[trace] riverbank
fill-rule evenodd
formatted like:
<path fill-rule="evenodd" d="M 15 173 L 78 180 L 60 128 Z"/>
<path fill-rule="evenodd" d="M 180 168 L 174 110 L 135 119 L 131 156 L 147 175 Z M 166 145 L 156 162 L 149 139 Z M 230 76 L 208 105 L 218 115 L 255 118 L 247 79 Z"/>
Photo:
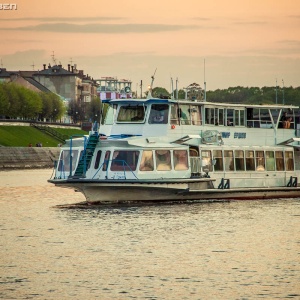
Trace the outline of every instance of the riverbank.
<path fill-rule="evenodd" d="M 0 171 L 6 170 L 23 169 L 31 169 L 52 168 L 54 165 L 54 161 L 58 160 L 59 156 L 60 148 L 58 147 L 0 147 Z"/>

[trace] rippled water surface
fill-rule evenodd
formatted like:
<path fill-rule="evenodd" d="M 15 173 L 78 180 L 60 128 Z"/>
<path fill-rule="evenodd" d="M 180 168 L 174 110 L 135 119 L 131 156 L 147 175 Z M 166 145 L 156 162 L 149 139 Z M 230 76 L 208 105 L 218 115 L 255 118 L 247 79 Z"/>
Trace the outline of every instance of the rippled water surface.
<path fill-rule="evenodd" d="M 70 190 L 55 187 L 47 182 L 51 175 L 52 170 L 31 170 L 27 171 L 8 171 L 0 172 L 0 243 L 0 299 L 7 299 L 269 299 L 300 299 L 300 199 L 263 201 L 249 201 L 202 204 L 182 204 L 151 206 L 113 207 L 81 209 L 56 208 L 60 204 L 69 204 L 84 201 L 83 196 Z"/>

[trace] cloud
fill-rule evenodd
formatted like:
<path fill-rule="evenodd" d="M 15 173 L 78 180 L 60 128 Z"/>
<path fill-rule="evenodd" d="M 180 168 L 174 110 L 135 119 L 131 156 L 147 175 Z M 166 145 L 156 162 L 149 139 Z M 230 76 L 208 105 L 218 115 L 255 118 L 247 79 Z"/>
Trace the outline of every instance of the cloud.
<path fill-rule="evenodd" d="M 67 23 L 55 23 L 51 24 L 47 23 L 43 23 L 38 25 L 6 28 L 2 28 L 2 30 L 25 31 L 53 32 L 76 33 L 102 33 L 106 34 L 129 33 L 143 33 L 158 32 L 175 31 L 195 29 L 200 27 L 196 25 L 176 25 L 154 24 L 96 24 L 98 23 L 90 24 L 86 24 L 82 25 Z"/>
<path fill-rule="evenodd" d="M 210 18 L 200 17 L 196 17 L 192 18 L 193 20 L 202 21 L 210 21 L 211 19 Z"/>
<path fill-rule="evenodd" d="M 238 25 L 244 25 L 246 26 L 251 25 L 249 26 L 255 25 L 259 26 L 268 24 L 268 22 L 264 21 L 235 21 L 237 22 L 233 22 L 233 24 Z"/>
<path fill-rule="evenodd" d="M 1 18 L 0 21 L 11 21 L 15 22 L 16 21 L 34 21 L 53 22 L 90 22 L 99 21 L 104 22 L 102 21 L 107 21 L 124 20 L 124 18 L 110 17 L 103 17 L 97 16 L 99 17 L 36 17 L 16 18 L 8 18 L 10 19 Z"/>

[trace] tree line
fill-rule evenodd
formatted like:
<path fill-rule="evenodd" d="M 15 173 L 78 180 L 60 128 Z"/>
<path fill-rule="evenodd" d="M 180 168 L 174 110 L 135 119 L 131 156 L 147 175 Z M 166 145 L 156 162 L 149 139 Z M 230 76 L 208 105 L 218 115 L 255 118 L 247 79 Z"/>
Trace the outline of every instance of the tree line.
<path fill-rule="evenodd" d="M 59 96 L 53 93 L 40 92 L 40 93 L 31 90 L 19 85 L 12 83 L 2 83 L 0 86 L 0 116 L 5 117 L 16 119 L 19 118 L 25 120 L 45 120 L 43 119 L 54 120 L 59 119 L 63 116 L 65 112 L 65 108 L 63 102 Z"/>
<path fill-rule="evenodd" d="M 91 121 L 97 120 L 98 116 L 100 116 L 100 112 L 101 102 L 99 98 L 92 99 L 91 103 L 83 103 L 82 105 L 75 101 L 70 101 L 66 107 L 60 96 L 51 92 L 36 92 L 19 85 L 12 83 L 0 83 L 0 118 L 6 118 L 27 120 L 46 121 L 54 122 L 61 119 L 66 114 L 70 116 L 71 120 L 75 123 L 86 120 Z"/>
<path fill-rule="evenodd" d="M 230 87 L 226 89 L 219 89 L 212 91 L 206 91 L 206 100 L 210 102 L 224 102 L 229 103 L 252 104 L 275 104 L 296 105 L 300 105 L 300 87 L 292 88 L 294 87 L 284 87 L 286 88 L 278 87 L 261 87 L 263 88 L 255 87 L 246 87 L 239 86 L 235 87 Z M 171 95 L 165 88 L 157 87 L 152 90 L 152 95 L 155 97 L 171 97 Z M 178 92 L 178 99 L 185 99 L 185 91 L 181 88 Z M 177 95 L 176 90 L 174 92 L 174 96 Z"/>
<path fill-rule="evenodd" d="M 0 117 L 7 118 L 30 120 L 40 120 L 55 121 L 60 119 L 66 114 L 70 116 L 71 120 L 75 123 L 82 121 L 95 121 L 100 119 L 101 103 L 99 97 L 93 99 L 88 103 L 84 103 L 73 100 L 69 102 L 66 108 L 61 97 L 51 92 L 47 93 L 43 92 L 35 92 L 22 86 L 12 83 L 0 83 Z M 238 86 L 225 89 L 218 89 L 214 91 L 206 91 L 206 100 L 210 102 L 220 102 L 248 104 L 275 104 L 300 105 L 300 87 L 287 87 L 283 88 L 275 87 L 244 87 Z M 165 88 L 159 87 L 155 87 L 152 91 L 152 97 L 164 97 L 169 98 L 172 96 Z M 182 89 L 173 92 L 174 96 L 178 96 L 178 99 L 185 99 L 185 91 Z"/>
<path fill-rule="evenodd" d="M 231 87 L 227 89 L 218 89 L 214 91 L 208 91 L 206 95 L 207 95 L 207 101 L 216 102 L 241 103 L 248 104 L 271 104 L 300 105 L 300 87 L 293 88 L 293 87 L 267 87 L 266 86 L 261 88 L 257 87 L 244 87 L 239 86 L 235 87 Z"/>

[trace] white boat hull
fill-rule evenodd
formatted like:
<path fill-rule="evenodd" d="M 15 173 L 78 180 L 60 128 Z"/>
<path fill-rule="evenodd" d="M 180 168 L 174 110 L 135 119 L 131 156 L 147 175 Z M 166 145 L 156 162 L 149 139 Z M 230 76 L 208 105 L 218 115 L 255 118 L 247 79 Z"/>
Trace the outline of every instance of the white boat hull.
<path fill-rule="evenodd" d="M 203 178 L 196 180 L 188 180 L 180 182 L 168 181 L 164 182 L 162 181 L 155 183 L 151 182 L 117 181 L 96 181 L 80 180 L 50 181 L 60 187 L 71 188 L 84 194 L 85 198 L 88 203 L 103 203 L 107 204 L 137 202 L 183 202 L 187 200 L 209 202 L 213 201 L 232 200 L 266 199 L 283 198 L 300 198 L 300 187 L 279 187 L 255 188 L 214 189 L 212 185 L 212 180 L 208 178 Z"/>

